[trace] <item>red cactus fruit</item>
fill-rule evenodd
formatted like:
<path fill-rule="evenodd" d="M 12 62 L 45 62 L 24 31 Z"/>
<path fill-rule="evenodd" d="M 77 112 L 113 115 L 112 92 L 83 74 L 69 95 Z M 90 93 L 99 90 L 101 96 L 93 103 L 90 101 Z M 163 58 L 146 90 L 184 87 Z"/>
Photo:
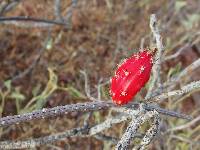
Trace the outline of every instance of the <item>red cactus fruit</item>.
<path fill-rule="evenodd" d="M 113 102 L 119 105 L 126 104 L 133 99 L 133 98 L 147 82 L 149 80 L 151 71 L 153 64 L 153 56 L 155 52 L 150 52 L 146 50 L 145 50 L 133 55 L 129 58 L 124 60 L 123 63 L 118 66 L 118 68 L 115 73 L 111 80 L 110 93 L 112 97 Z"/>

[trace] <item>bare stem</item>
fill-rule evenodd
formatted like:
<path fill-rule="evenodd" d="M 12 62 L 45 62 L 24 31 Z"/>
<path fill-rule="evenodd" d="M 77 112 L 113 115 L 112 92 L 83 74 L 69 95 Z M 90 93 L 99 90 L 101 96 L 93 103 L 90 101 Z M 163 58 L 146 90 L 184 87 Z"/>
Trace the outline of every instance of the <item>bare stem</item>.
<path fill-rule="evenodd" d="M 196 70 L 199 66 L 200 68 L 200 58 L 199 58 L 183 70 L 177 75 L 173 77 L 167 82 L 166 82 L 162 85 L 159 86 L 153 93 L 151 97 L 152 98 L 161 93 L 162 93 L 162 89 L 164 89 L 168 87 L 170 87 L 170 89 L 173 89 L 177 83 L 179 83 L 182 77 L 186 77 L 185 76 L 190 74 L 191 72 Z M 146 99 L 148 99 L 147 97 Z"/>
<path fill-rule="evenodd" d="M 195 118 L 191 121 L 185 124 L 172 128 L 167 130 L 167 132 L 175 131 L 182 130 L 183 130 L 190 127 L 199 121 L 200 121 L 200 116 L 199 116 Z"/>
<path fill-rule="evenodd" d="M 157 96 L 152 99 L 153 102 L 161 102 L 165 100 L 167 98 L 174 96 L 179 96 L 192 91 L 196 89 L 199 89 L 200 87 L 200 81 L 195 81 L 193 82 L 192 82 L 187 85 L 183 86 L 180 90 L 176 90 L 161 94 L 162 95 Z"/>
<path fill-rule="evenodd" d="M 155 86 L 160 84 L 161 82 L 160 76 L 161 70 L 161 61 L 164 50 L 164 48 L 162 42 L 162 38 L 160 34 L 160 31 L 159 31 L 157 19 L 155 14 L 152 14 L 150 17 L 150 27 L 154 37 L 156 41 L 156 46 L 158 50 L 155 57 L 156 62 L 155 63 L 153 67 L 153 72 L 152 81 L 150 85 L 149 89 L 145 98 L 145 99 L 149 99 L 152 96 L 153 90 L 155 87 Z"/>
<path fill-rule="evenodd" d="M 89 102 L 73 104 L 63 106 L 59 106 L 51 108 L 44 108 L 41 110 L 37 110 L 30 113 L 26 113 L 21 115 L 8 116 L 6 117 L 0 118 L 0 127 L 2 126 L 6 126 L 18 123 L 32 120 L 37 119 L 41 119 L 49 117 L 54 117 L 65 114 L 71 112 L 87 112 L 100 110 L 105 109 L 107 109 L 111 107 L 117 107 L 116 110 L 119 110 L 124 109 L 123 107 L 127 107 L 130 109 L 131 107 L 132 111 L 130 113 L 129 111 L 129 115 L 132 114 L 133 116 L 133 110 L 136 110 L 135 114 L 136 113 L 137 114 L 140 104 L 136 103 L 133 103 L 133 104 L 121 107 L 117 106 L 111 102 L 110 102 L 92 101 L 94 102 Z M 160 113 L 166 115 L 174 117 L 176 117 L 184 119 L 191 120 L 191 117 L 187 115 L 180 113 L 163 109 L 162 108 L 145 104 L 147 105 L 141 105 L 143 106 L 145 110 L 150 111 L 155 109 L 156 110 Z M 127 111 L 122 111 L 127 114 L 128 114 L 128 109 Z"/>
<path fill-rule="evenodd" d="M 68 137 L 79 136 L 86 132 L 87 131 L 85 127 L 81 127 L 83 128 L 76 128 L 60 133 L 55 134 L 53 135 L 37 138 L 33 139 L 29 139 L 21 141 L 4 141 L 0 142 L 0 149 L 15 149 L 32 148 L 36 148 L 34 147 L 38 146 L 55 142 L 61 140 L 62 140 Z"/>
<path fill-rule="evenodd" d="M 139 117 L 133 119 L 127 128 L 121 139 L 118 143 L 115 149 L 118 150 L 124 150 L 128 149 L 128 145 L 129 146 L 132 139 L 134 138 L 137 131 L 140 126 L 145 122 L 151 118 L 155 118 L 156 121 L 159 117 L 154 117 L 158 115 L 158 112 L 154 110 L 155 111 L 149 111 L 144 114 L 139 116 Z M 157 133 L 158 129 L 157 127 L 156 130 L 157 131 L 152 132 L 150 136 L 147 131 L 147 134 L 144 136 L 143 141 L 141 146 L 143 147 L 145 145 L 149 144 L 149 143 L 155 135 Z M 151 128 L 151 131 L 155 129 L 153 128 Z M 158 122 L 157 120 L 156 122 Z M 159 124 L 158 125 L 159 127 Z"/>
<path fill-rule="evenodd" d="M 18 26 L 33 27 L 51 27 L 52 25 L 56 25 L 67 26 L 65 27 L 69 26 L 68 23 L 61 22 L 53 20 L 50 20 L 35 18 L 23 16 L 16 16 L 14 17 L 0 17 L 0 23 L 7 24 L 13 24 Z M 20 23 L 20 24 L 17 22 L 22 22 L 23 24 L 22 24 Z M 27 23 L 27 25 L 24 24 L 25 23 Z"/>
<path fill-rule="evenodd" d="M 59 106 L 52 108 L 44 108 L 41 110 L 37 110 L 30 113 L 28 113 L 20 115 L 9 116 L 1 118 L 0 119 L 0 126 L 5 126 L 15 124 L 20 122 L 29 121 L 35 119 L 39 119 L 49 117 L 53 117 L 61 115 L 67 113 L 72 112 L 83 111 L 81 112 L 88 111 L 92 111 L 97 110 L 106 109 L 110 107 L 115 106 L 113 103 L 109 102 L 87 102 L 85 103 L 80 103 L 68 105 L 63 106 Z"/>

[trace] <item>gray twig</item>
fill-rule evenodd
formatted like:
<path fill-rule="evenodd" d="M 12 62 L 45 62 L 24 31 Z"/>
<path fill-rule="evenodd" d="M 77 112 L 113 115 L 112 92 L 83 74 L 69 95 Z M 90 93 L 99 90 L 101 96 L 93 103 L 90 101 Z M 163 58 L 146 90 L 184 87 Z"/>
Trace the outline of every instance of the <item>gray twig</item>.
<path fill-rule="evenodd" d="M 112 142 L 113 144 L 117 144 L 118 138 L 109 136 L 102 134 L 99 134 L 95 135 L 95 138 L 99 140 Z"/>
<path fill-rule="evenodd" d="M 59 133 L 53 135 L 37 138 L 33 139 L 29 139 L 21 141 L 4 141 L 0 142 L 0 149 L 15 149 L 32 148 L 36 148 L 34 147 L 38 146 L 55 142 L 61 140 L 62 140 L 68 137 L 79 136 L 87 132 L 87 129 L 84 127 L 80 128 L 76 128 L 60 133 Z"/>
<path fill-rule="evenodd" d="M 169 98 L 173 96 L 179 96 L 192 91 L 196 89 L 199 89 L 200 87 L 200 81 L 194 81 L 182 87 L 181 88 L 180 90 L 176 90 L 165 93 L 163 93 L 160 95 L 155 97 L 150 101 L 153 102 L 151 101 L 156 102 L 161 102 L 165 100 L 167 98 Z"/>
<path fill-rule="evenodd" d="M 64 138 L 78 135 L 81 136 L 92 136 L 97 134 L 101 132 L 106 129 L 111 128 L 113 124 L 119 123 L 123 121 L 125 121 L 130 118 L 137 118 L 142 113 L 147 111 L 148 112 L 157 109 L 159 113 L 163 114 L 167 114 L 168 113 L 173 116 L 173 113 L 175 113 L 174 117 L 175 116 L 179 116 L 181 115 L 175 112 L 171 112 L 170 112 L 161 108 L 158 108 L 154 106 L 135 103 L 131 105 L 120 107 L 114 108 L 116 107 L 113 103 L 109 102 L 90 102 L 86 103 L 82 103 L 74 104 L 63 106 L 59 106 L 52 108 L 44 108 L 44 109 L 21 115 L 9 116 L 2 118 L 0 118 L 0 126 L 4 126 L 12 124 L 35 119 L 48 117 L 52 116 L 56 116 L 70 112 L 76 111 L 91 111 L 109 108 L 109 107 L 113 107 L 113 110 L 124 113 L 119 115 L 115 117 L 109 118 L 100 124 L 94 126 L 90 128 L 88 128 L 88 124 L 84 124 L 84 128 L 77 128 L 54 135 L 47 136 L 39 138 L 20 141 L 15 142 L 13 141 L 6 141 L 0 142 L 0 148 L 9 148 L 7 149 L 16 148 L 28 148 L 38 146 L 43 144 L 50 143 L 60 140 L 64 139 Z M 182 118 L 188 119 L 189 118 L 184 115 L 183 114 Z"/>
<path fill-rule="evenodd" d="M 175 127 L 172 128 L 167 130 L 166 132 L 176 131 L 185 129 L 190 127 L 196 123 L 200 121 L 200 116 L 198 116 L 189 122 L 185 124 Z"/>
<path fill-rule="evenodd" d="M 118 143 L 115 149 L 118 150 L 124 150 L 128 149 L 128 145 L 129 146 L 132 139 L 134 138 L 137 131 L 140 126 L 141 125 L 148 120 L 153 117 L 154 117 L 155 121 L 156 119 L 155 123 L 158 123 L 157 127 L 159 126 L 158 116 L 158 112 L 155 110 L 151 111 L 149 111 L 144 114 L 139 116 L 139 117 L 132 119 L 131 123 L 129 125 L 126 130 L 121 139 Z M 150 142 L 152 139 L 158 131 L 158 128 L 153 128 L 153 127 L 151 128 L 153 132 L 151 133 L 153 134 L 150 134 L 147 132 L 148 133 L 144 136 L 143 141 L 141 144 L 142 144 L 142 147 L 147 144 L 149 144 L 149 140 Z M 153 130 L 156 129 L 156 131 Z"/>
<path fill-rule="evenodd" d="M 13 1 L 1 1 L 0 8 L 0 16 L 2 16 L 6 13 L 13 9 L 14 8 L 19 4 L 20 0 L 17 0 Z"/>
<path fill-rule="evenodd" d="M 131 108 L 127 109 L 128 108 L 123 108 L 117 107 L 119 108 L 113 108 L 114 112 L 115 111 L 121 112 L 127 114 L 125 115 L 121 114 L 115 117 L 109 118 L 102 123 L 97 125 L 92 129 L 90 131 L 90 135 L 92 135 L 96 134 L 101 131 L 105 129 L 106 128 L 111 128 L 113 124 L 119 123 L 123 121 L 125 121 L 130 118 L 134 118 L 140 116 L 138 115 L 142 113 L 146 110 L 145 109 L 143 104 L 137 104 L 134 106 L 138 105 L 138 106 L 134 108 L 135 107 Z"/>
<path fill-rule="evenodd" d="M 155 61 L 156 59 L 156 61 L 153 67 L 153 72 L 152 81 L 150 85 L 149 89 L 145 98 L 145 99 L 149 99 L 152 96 L 153 90 L 157 84 L 158 86 L 161 82 L 160 76 L 161 70 L 161 61 L 164 50 L 164 48 L 162 42 L 162 38 L 160 34 L 160 31 L 159 31 L 157 19 L 155 14 L 152 14 L 150 17 L 150 27 L 152 31 L 154 37 L 156 41 L 156 46 L 158 50 L 156 54 Z"/>
<path fill-rule="evenodd" d="M 180 80 L 182 77 L 187 75 L 199 67 L 200 67 L 200 58 L 198 59 L 191 64 L 182 71 L 180 73 L 178 76 L 172 78 L 170 83 L 172 83 L 180 81 Z"/>
<path fill-rule="evenodd" d="M 65 23 L 53 20 L 50 20 L 35 18 L 23 16 L 16 16 L 14 17 L 0 17 L 0 25 L 1 23 L 6 24 L 11 24 L 21 27 L 52 27 L 54 25 L 59 25 L 67 27 L 70 25 L 67 23 Z"/>
<path fill-rule="evenodd" d="M 48 42 L 51 36 L 49 35 L 51 35 L 51 31 L 49 29 L 48 35 L 44 43 L 43 47 L 38 50 L 38 53 L 34 60 L 28 68 L 27 68 L 23 71 L 19 73 L 13 77 L 12 77 L 6 80 L 11 80 L 11 82 L 13 82 L 24 77 L 25 76 L 30 73 L 39 62 L 41 57 L 42 57 L 42 53 L 43 54 L 47 44 L 48 44 Z M 1 87 L 0 85 L 0 89 L 4 88 L 5 86 L 6 85 L 2 85 Z"/>
<path fill-rule="evenodd" d="M 80 103 L 68 105 L 63 106 L 59 106 L 52 108 L 44 108 L 41 110 L 37 110 L 30 113 L 28 113 L 20 115 L 9 116 L 1 118 L 0 119 L 0 126 L 5 126 L 15 124 L 20 122 L 29 121 L 35 119 L 39 119 L 49 117 L 57 116 L 70 112 L 74 112 L 81 111 L 83 112 L 88 111 L 92 111 L 97 110 L 106 109 L 110 107 L 115 106 L 113 103 L 109 102 L 88 102 L 84 103 Z"/>
<path fill-rule="evenodd" d="M 152 125 L 148 130 L 143 138 L 141 143 L 138 147 L 138 149 L 143 150 L 144 150 L 147 145 L 149 145 L 152 140 L 159 131 L 160 129 L 160 122 L 161 122 L 158 112 L 154 110 L 154 116 L 153 120 L 154 118 Z"/>
<path fill-rule="evenodd" d="M 61 14 L 61 1 L 59 0 L 54 0 L 55 2 L 55 3 L 54 7 L 55 5 L 54 10 L 55 10 L 54 13 L 55 11 L 56 20 L 63 22 L 64 22 L 64 20 Z"/>
<path fill-rule="evenodd" d="M 185 114 L 174 111 L 169 110 L 158 107 L 155 105 L 147 104 L 149 105 L 145 105 L 145 110 L 150 111 L 154 110 L 154 109 L 161 114 L 169 116 L 174 117 L 180 118 L 188 120 L 192 120 L 192 117 L 188 115 L 185 115 Z"/>
<path fill-rule="evenodd" d="M 106 119 L 105 121 L 97 125 L 89 131 L 90 133 L 90 135 L 94 135 L 100 132 L 105 129 L 111 128 L 113 124 L 115 124 L 119 123 L 123 121 L 125 121 L 129 118 L 126 116 L 122 115 L 118 115 L 118 116 Z"/>
<path fill-rule="evenodd" d="M 86 95 L 90 100 L 95 101 L 100 101 L 100 99 L 97 99 L 92 96 L 91 95 L 90 90 L 90 86 L 88 81 L 88 77 L 86 73 L 86 71 L 82 71 L 81 69 L 80 73 L 84 76 L 85 84 L 85 91 Z"/>
<path fill-rule="evenodd" d="M 182 51 L 186 50 L 191 44 L 187 43 L 185 45 L 179 49 L 178 50 L 176 53 L 169 56 L 166 56 L 164 60 L 164 61 L 168 61 L 168 60 L 176 58 L 180 55 Z"/>
<path fill-rule="evenodd" d="M 170 88 L 170 90 L 174 88 L 177 83 L 179 83 L 182 77 L 186 77 L 185 76 L 190 74 L 191 72 L 195 70 L 199 67 L 200 67 L 200 58 L 199 58 L 179 73 L 178 75 L 174 76 L 168 81 L 159 86 L 153 93 L 151 97 L 151 99 L 156 96 L 157 96 L 162 93 L 162 89 L 164 89 L 168 87 L 169 90 Z"/>
<path fill-rule="evenodd" d="M 111 107 L 117 107 L 116 105 L 111 102 L 95 101 L 92 102 L 80 103 L 62 106 L 59 106 L 51 108 L 44 108 L 41 110 L 37 110 L 30 113 L 28 113 L 20 115 L 9 116 L 1 118 L 0 119 L 0 127 L 2 126 L 6 126 L 22 122 L 37 119 L 41 119 L 49 117 L 53 117 L 57 116 L 71 112 L 86 112 L 99 110 L 103 109 L 107 109 Z M 150 111 L 155 109 L 156 110 L 160 113 L 166 115 L 174 117 L 176 117 L 184 119 L 191 120 L 191 118 L 190 116 L 179 113 L 173 111 L 169 111 L 161 108 L 149 105 L 145 104 L 147 105 L 142 105 L 144 108 L 145 110 Z M 137 115 L 140 111 L 137 110 L 141 105 L 140 104 L 136 103 L 133 103 L 133 104 L 126 106 L 123 107 L 129 107 L 133 109 L 129 115 L 134 115 L 132 114 Z M 128 111 L 127 110 L 123 112 L 127 114 L 128 114 Z M 117 110 L 121 110 L 119 106 Z M 132 113 L 135 112 L 133 110 L 136 110 L 135 113 L 136 114 Z M 121 119 L 117 121 L 119 122 L 120 121 L 121 123 Z M 125 120 L 126 120 L 126 118 L 122 118 Z"/>

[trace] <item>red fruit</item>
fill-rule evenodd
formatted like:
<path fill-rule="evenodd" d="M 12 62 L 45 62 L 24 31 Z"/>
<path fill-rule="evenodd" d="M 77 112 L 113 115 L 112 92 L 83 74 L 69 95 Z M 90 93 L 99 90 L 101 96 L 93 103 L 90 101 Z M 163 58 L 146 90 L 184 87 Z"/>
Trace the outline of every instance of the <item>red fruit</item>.
<path fill-rule="evenodd" d="M 113 102 L 119 105 L 126 104 L 133 99 L 133 98 L 147 82 L 149 80 L 151 71 L 153 64 L 153 56 L 154 54 L 145 50 L 143 51 L 133 55 L 129 58 L 124 60 L 122 64 L 120 65 L 116 71 L 114 76 L 111 80 L 111 84 L 110 91 L 112 98 Z"/>

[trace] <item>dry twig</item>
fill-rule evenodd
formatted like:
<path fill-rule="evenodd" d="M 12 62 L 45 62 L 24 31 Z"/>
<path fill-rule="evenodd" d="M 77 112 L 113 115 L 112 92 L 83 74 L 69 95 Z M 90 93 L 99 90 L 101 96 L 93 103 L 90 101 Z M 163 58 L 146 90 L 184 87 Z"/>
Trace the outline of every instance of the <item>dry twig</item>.
<path fill-rule="evenodd" d="M 164 50 L 164 48 L 162 42 L 162 38 L 160 34 L 160 31 L 159 31 L 157 19 L 155 14 L 152 14 L 150 17 L 150 27 L 152 31 L 154 37 L 156 41 L 156 46 L 158 50 L 156 54 L 155 61 L 156 59 L 156 61 L 153 67 L 153 72 L 152 81 L 150 85 L 149 89 L 145 98 L 145 99 L 149 99 L 152 95 L 153 91 L 154 88 L 161 83 L 160 75 L 161 71 L 161 61 Z"/>
<path fill-rule="evenodd" d="M 67 27 L 69 26 L 68 23 L 59 22 L 54 20 L 50 20 L 35 18 L 31 17 L 17 16 L 15 17 L 0 17 L 0 23 L 5 24 L 12 24 L 16 26 L 23 27 L 32 27 L 30 28 L 35 27 L 52 27 L 54 25 L 59 25 Z"/>
<path fill-rule="evenodd" d="M 144 114 L 145 115 L 140 115 L 139 117 L 135 118 L 133 118 L 131 122 L 127 128 L 121 139 L 118 143 L 115 149 L 118 150 L 126 150 L 130 144 L 131 140 L 134 138 L 136 133 L 138 129 L 142 124 L 148 120 L 153 117 L 154 118 L 154 122 L 152 128 L 146 132 L 146 135 L 144 136 L 140 146 L 140 149 L 142 149 L 147 145 L 149 144 L 152 139 L 156 134 L 158 132 L 159 128 L 160 120 L 159 122 L 158 112 L 154 110 L 155 111 L 149 111 Z"/>
<path fill-rule="evenodd" d="M 199 116 L 195 118 L 191 121 L 185 124 L 172 128 L 167 130 L 167 132 L 176 131 L 185 129 L 190 127 L 196 123 L 200 121 L 200 116 Z"/>
<path fill-rule="evenodd" d="M 189 84 L 182 87 L 181 88 L 180 90 L 176 90 L 161 94 L 161 95 L 154 97 L 151 102 L 153 101 L 154 102 L 160 102 L 158 103 L 162 102 L 167 98 L 169 98 L 173 96 L 179 96 L 192 91 L 196 89 L 199 89 L 200 87 L 200 81 L 196 81 L 189 83 Z"/>

